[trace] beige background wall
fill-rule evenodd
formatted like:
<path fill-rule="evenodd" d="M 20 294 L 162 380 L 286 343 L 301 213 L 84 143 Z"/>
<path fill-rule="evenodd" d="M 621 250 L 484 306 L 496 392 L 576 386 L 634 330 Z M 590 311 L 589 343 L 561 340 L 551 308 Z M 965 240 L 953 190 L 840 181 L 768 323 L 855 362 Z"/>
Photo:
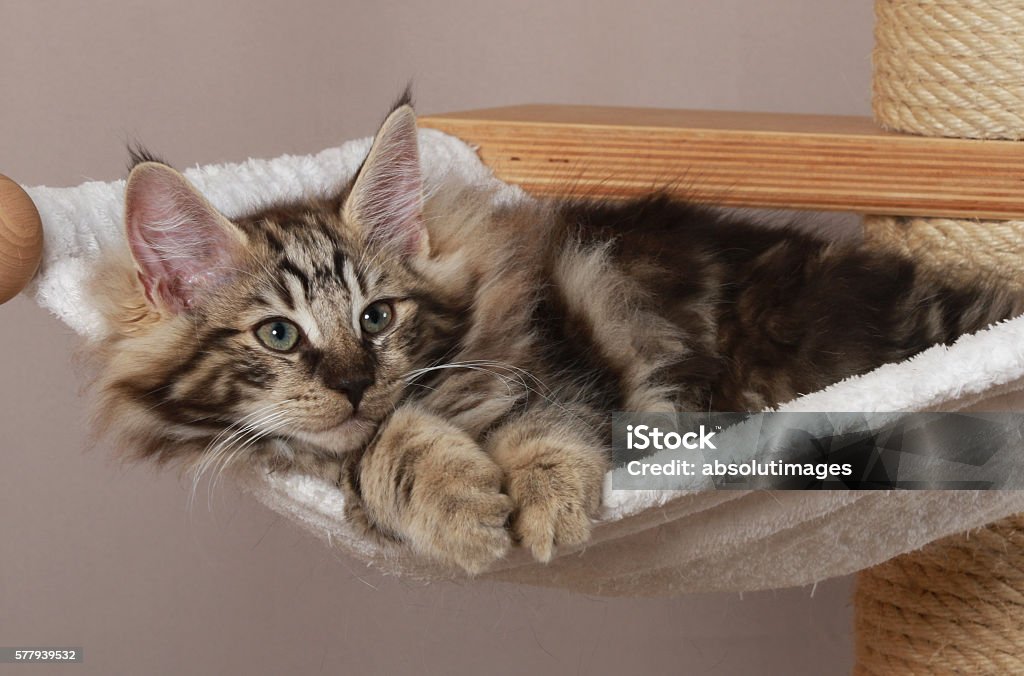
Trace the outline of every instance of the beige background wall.
<path fill-rule="evenodd" d="M 847 672 L 850 663 L 848 580 L 831 581 L 812 589 L 740 595 L 717 594 L 665 600 L 611 600 L 494 584 L 419 584 L 384 578 L 327 549 L 227 487 L 216 491 L 209 509 L 204 495 L 189 512 L 185 482 L 172 474 L 119 465 L 104 446 L 90 448 L 71 358 L 74 341 L 70 331 L 22 298 L 0 309 L 0 644 L 83 645 L 87 664 L 60 670 L 80 674 L 139 673 L 555 673 L 818 674 Z M 556 102 L 866 114 L 871 24 L 870 3 L 837 0 L 591 1 L 524 0 L 513 2 L 282 1 L 0 0 L 0 170 L 27 184 L 67 185 L 122 176 L 125 140 L 138 138 L 179 166 L 285 153 L 307 153 L 370 132 L 405 81 L 413 77 L 421 112 L 527 102 Z"/>

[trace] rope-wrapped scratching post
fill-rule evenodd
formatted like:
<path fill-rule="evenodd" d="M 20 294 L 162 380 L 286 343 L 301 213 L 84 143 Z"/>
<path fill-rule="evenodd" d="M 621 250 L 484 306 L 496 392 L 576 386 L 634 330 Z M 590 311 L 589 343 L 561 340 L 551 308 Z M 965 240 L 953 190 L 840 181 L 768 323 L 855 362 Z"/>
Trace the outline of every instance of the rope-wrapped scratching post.
<path fill-rule="evenodd" d="M 875 120 L 887 128 L 926 135 L 984 139 L 1024 139 L 1024 110 L 1019 106 L 1024 97 L 1024 61 L 1021 57 L 1024 37 L 1024 4 L 1016 0 L 878 0 L 875 5 L 876 16 L 872 103 Z"/>
<path fill-rule="evenodd" d="M 858 672 L 864 674 L 925 674 L 948 673 L 977 674 L 1024 674 L 1024 516 L 1016 516 L 967 535 L 939 540 L 916 552 L 901 556 L 858 574 L 855 616 Z"/>
<path fill-rule="evenodd" d="M 991 139 L 1024 140 L 1024 4 L 1018 0 L 876 0 L 874 67 L 872 99 L 875 121 L 887 129 L 923 135 Z M 1024 221 L 984 222 L 961 220 L 877 216 L 866 219 L 865 238 L 870 245 L 894 248 L 942 270 L 942 274 L 968 280 L 993 280 L 1020 288 L 1024 285 L 1020 272 L 1024 241 Z"/>
<path fill-rule="evenodd" d="M 989 674 L 1024 673 L 1024 516 L 1017 516 L 975 532 L 941 540 L 859 574 L 855 592 L 856 674 Z M 876 0 L 873 106 L 876 122 L 891 130 L 925 135 L 1024 140 L 1024 3 L 1014 0 Z M 904 252 L 944 275 L 982 283 L 996 283 L 1024 288 L 1024 221 L 981 222 L 960 220 L 873 216 L 865 218 L 865 239 L 870 245 Z"/>

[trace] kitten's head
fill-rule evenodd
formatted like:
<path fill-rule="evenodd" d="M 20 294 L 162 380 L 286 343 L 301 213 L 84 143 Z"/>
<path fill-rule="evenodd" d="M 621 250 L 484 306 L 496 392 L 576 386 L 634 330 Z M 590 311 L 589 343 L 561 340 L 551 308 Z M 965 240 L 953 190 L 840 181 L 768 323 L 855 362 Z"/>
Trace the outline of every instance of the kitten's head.
<path fill-rule="evenodd" d="M 233 221 L 223 216 L 179 173 L 162 163 L 147 161 L 134 167 L 127 182 L 125 222 L 132 262 L 106 269 L 103 290 L 114 335 L 104 344 L 105 366 L 100 380 L 101 406 L 107 419 L 140 454 L 165 460 L 205 449 L 241 453 L 262 437 L 296 439 L 330 453 L 342 453 L 365 443 L 402 395 L 411 371 L 437 357 L 455 333 L 459 314 L 421 271 L 431 257 L 424 217 L 415 117 L 410 105 L 402 104 L 389 115 L 378 132 L 368 155 L 353 181 L 335 197 L 274 207 Z"/>

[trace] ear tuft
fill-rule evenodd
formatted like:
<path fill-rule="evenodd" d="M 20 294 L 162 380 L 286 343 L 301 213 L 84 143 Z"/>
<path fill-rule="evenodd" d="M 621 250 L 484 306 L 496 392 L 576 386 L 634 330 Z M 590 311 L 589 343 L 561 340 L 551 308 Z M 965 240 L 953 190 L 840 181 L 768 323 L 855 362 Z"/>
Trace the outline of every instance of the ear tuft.
<path fill-rule="evenodd" d="M 404 106 L 408 106 L 411 108 L 415 108 L 412 91 L 412 83 L 411 81 L 406 84 L 406 86 L 403 91 L 395 101 L 391 108 L 391 112 L 393 112 Z"/>
<path fill-rule="evenodd" d="M 138 141 L 128 143 L 128 148 L 129 159 L 127 168 L 129 172 L 137 166 L 147 162 L 151 162 L 170 166 L 170 164 L 149 150 Z"/>
<path fill-rule="evenodd" d="M 343 215 L 347 221 L 361 228 L 369 242 L 395 248 L 404 255 L 425 252 L 427 247 L 427 236 L 423 221 L 422 175 L 419 162 L 418 141 L 415 113 L 409 104 L 401 104 L 388 116 L 375 136 L 372 146 L 357 175 L 343 209 Z"/>
<path fill-rule="evenodd" d="M 245 242 L 244 235 L 212 206 L 180 173 L 163 164 L 144 161 L 132 170 L 127 183 L 125 195 L 125 223 L 128 242 L 149 300 L 173 312 L 181 312 L 193 306 L 202 295 L 231 278 L 244 252 Z"/>

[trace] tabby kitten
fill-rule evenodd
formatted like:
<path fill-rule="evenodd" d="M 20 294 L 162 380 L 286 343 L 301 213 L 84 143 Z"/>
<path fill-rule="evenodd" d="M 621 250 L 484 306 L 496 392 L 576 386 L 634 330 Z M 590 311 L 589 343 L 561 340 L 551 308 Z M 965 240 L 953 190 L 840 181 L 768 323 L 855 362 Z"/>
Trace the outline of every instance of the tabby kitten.
<path fill-rule="evenodd" d="M 404 543 L 424 557 L 477 574 L 519 542 L 539 561 L 587 540 L 609 464 L 610 411 L 759 410 L 1016 314 L 1021 300 L 1005 292 L 950 287 L 925 275 L 909 260 L 822 241 L 790 229 L 774 229 L 659 195 L 632 202 L 534 201 L 496 207 L 485 189 L 446 185 L 424 198 L 413 109 L 405 100 L 386 118 L 354 180 L 336 195 L 267 208 L 232 221 L 222 216 L 180 173 L 157 161 L 137 162 L 127 183 L 125 224 L 131 257 L 110 261 L 97 281 L 113 336 L 98 347 L 103 364 L 98 386 L 103 421 L 144 458 L 193 461 L 200 469 L 242 463 L 319 475 L 346 491 L 349 516 L 371 533 Z"/>

